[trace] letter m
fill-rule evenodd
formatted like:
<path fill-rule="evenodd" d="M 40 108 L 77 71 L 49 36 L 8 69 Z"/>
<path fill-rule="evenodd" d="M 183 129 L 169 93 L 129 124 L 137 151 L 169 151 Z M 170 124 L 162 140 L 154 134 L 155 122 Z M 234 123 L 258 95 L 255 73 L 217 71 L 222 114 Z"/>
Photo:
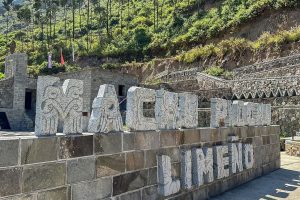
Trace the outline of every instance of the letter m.
<path fill-rule="evenodd" d="M 212 148 L 196 148 L 192 150 L 192 158 L 193 162 L 192 163 L 193 167 L 192 172 L 193 170 L 193 184 L 199 186 L 203 185 L 204 183 L 208 183 L 213 181 L 214 180 L 213 169 L 213 152 Z"/>

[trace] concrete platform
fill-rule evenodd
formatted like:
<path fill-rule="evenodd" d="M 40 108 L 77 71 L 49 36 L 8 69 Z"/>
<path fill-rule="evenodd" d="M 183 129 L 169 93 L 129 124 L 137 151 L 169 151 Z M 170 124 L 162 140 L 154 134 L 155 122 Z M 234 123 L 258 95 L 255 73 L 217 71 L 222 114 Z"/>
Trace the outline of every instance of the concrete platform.
<path fill-rule="evenodd" d="M 214 198 L 212 200 L 254 200 L 258 199 L 265 200 L 277 200 L 281 199 L 296 200 L 300 200 L 300 158 L 296 157 L 288 156 L 285 152 L 281 152 L 281 169 L 273 172 L 267 175 L 256 179 L 243 185 Z"/>

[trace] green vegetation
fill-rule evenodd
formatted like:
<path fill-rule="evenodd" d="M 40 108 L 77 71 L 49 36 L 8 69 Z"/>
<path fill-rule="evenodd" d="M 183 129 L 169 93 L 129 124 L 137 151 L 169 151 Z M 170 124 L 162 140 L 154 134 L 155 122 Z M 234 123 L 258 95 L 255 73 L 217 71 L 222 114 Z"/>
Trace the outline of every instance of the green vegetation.
<path fill-rule="evenodd" d="M 249 20 L 267 10 L 278 9 L 285 7 L 295 7 L 300 5 L 299 0 L 166 0 L 70 0 L 25 0 L 22 5 L 13 5 L 11 0 L 4 0 L 4 15 L 0 19 L 0 27 L 2 31 L 0 38 L 0 71 L 3 71 L 4 63 L 4 58 L 12 44 L 16 43 L 16 51 L 29 53 L 30 72 L 34 75 L 42 73 L 52 73 L 77 69 L 72 60 L 72 51 L 76 58 L 88 57 L 107 58 L 117 58 L 119 62 L 148 61 L 156 57 L 164 57 L 179 54 L 184 50 L 189 50 L 192 46 L 204 44 L 206 40 L 216 37 L 223 32 Z M 280 41 L 274 38 L 270 41 L 271 36 L 264 36 L 259 43 L 252 44 L 242 39 L 233 39 L 222 42 L 217 45 L 208 45 L 194 49 L 179 56 L 178 59 L 188 63 L 194 62 L 202 56 L 207 57 L 213 55 L 224 55 L 233 45 L 235 50 L 260 48 L 264 45 Z M 48 52 L 52 52 L 54 61 L 59 61 L 61 47 L 66 61 L 66 66 L 60 66 L 56 64 L 52 70 L 46 69 Z M 288 40 L 297 40 L 298 35 L 290 35 Z M 116 65 L 107 65 L 106 68 L 114 68 Z M 206 9 L 206 4 L 210 4 L 211 9 Z"/>
<path fill-rule="evenodd" d="M 228 79 L 232 79 L 233 77 L 233 72 L 228 71 L 223 69 L 222 67 L 218 66 L 212 66 L 208 67 L 205 71 L 204 69 L 204 73 L 205 73 L 212 76 L 221 77 L 222 75 L 222 78 Z"/>
<path fill-rule="evenodd" d="M 224 73 L 224 69 L 223 69 L 219 66 L 212 66 L 208 68 L 204 71 L 204 72 L 208 74 L 208 75 L 215 76 L 220 76 Z"/>
<path fill-rule="evenodd" d="M 233 53 L 237 52 L 241 53 L 244 51 L 250 51 L 255 53 L 266 49 L 272 47 L 279 47 L 285 44 L 300 41 L 300 26 L 289 31 L 281 31 L 275 34 L 265 33 L 260 36 L 260 38 L 255 41 L 248 40 L 239 38 L 231 38 L 226 40 L 222 40 L 222 41 L 215 45 L 211 44 L 200 47 L 194 48 L 176 57 L 178 60 L 187 63 L 191 63 L 195 62 L 200 59 L 204 59 L 213 56 L 221 58 L 225 55 L 229 53 Z"/>
<path fill-rule="evenodd" d="M 5 76 L 1 71 L 0 74 L 0 80 L 5 78 Z"/>

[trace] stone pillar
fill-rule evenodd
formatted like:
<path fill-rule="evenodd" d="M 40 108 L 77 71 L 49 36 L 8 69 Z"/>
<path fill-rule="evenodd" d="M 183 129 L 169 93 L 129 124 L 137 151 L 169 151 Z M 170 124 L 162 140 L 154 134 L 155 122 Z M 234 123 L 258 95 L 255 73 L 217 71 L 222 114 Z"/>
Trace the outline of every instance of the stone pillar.
<path fill-rule="evenodd" d="M 6 63 L 5 70 L 5 74 L 7 78 L 12 77 L 13 77 L 14 81 L 13 82 L 13 108 L 12 113 L 8 113 L 9 115 L 8 117 L 10 122 L 11 128 L 14 130 L 20 130 L 25 129 L 26 124 L 24 123 L 25 105 L 25 89 L 27 82 L 27 62 L 28 58 L 26 54 L 24 53 L 16 53 L 6 57 L 5 62 Z"/>

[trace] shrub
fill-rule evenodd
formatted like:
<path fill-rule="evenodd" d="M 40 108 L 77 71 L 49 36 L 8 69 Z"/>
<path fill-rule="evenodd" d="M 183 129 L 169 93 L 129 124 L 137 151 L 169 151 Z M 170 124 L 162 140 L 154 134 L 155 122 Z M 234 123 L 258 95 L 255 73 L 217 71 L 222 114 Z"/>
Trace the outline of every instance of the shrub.
<path fill-rule="evenodd" d="M 204 72 L 209 75 L 214 76 L 219 76 L 223 75 L 224 71 L 224 69 L 219 66 L 212 66 L 208 68 L 204 71 Z"/>

